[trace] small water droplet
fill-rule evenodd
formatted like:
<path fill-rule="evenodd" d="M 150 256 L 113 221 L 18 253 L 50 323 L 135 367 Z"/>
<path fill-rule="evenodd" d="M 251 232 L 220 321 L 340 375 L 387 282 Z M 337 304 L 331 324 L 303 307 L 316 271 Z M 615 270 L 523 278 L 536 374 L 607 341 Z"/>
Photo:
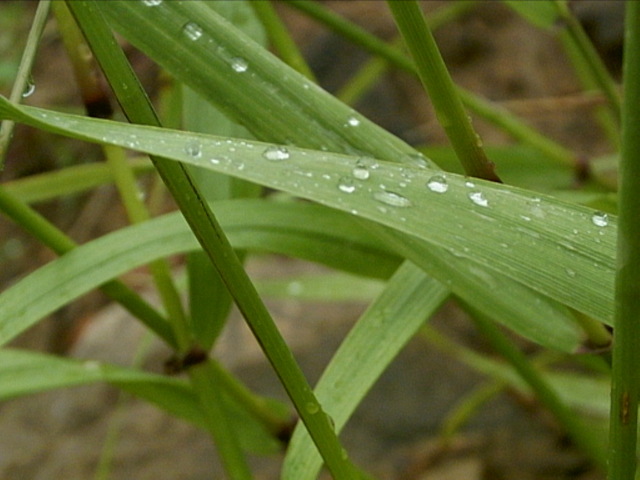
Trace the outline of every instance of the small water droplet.
<path fill-rule="evenodd" d="M 185 153 L 193 158 L 197 158 L 201 157 L 202 153 L 202 147 L 200 143 L 196 141 L 192 141 L 188 143 L 187 143 L 184 149 Z"/>
<path fill-rule="evenodd" d="M 343 192 L 346 193 L 353 193 L 356 189 L 356 187 L 352 178 L 350 177 L 341 177 L 338 184 L 338 189 Z"/>
<path fill-rule="evenodd" d="M 466 180 L 465 185 L 468 188 L 474 188 L 475 186 L 475 184 L 473 182 L 467 181 Z"/>
<path fill-rule="evenodd" d="M 240 57 L 235 57 L 231 59 L 231 66 L 234 71 L 240 73 L 247 71 L 248 67 L 248 63 L 244 58 Z"/>
<path fill-rule="evenodd" d="M 270 161 L 281 161 L 289 159 L 290 155 L 289 151 L 285 147 L 277 146 L 271 146 L 266 149 L 263 153 L 264 158 Z"/>
<path fill-rule="evenodd" d="M 293 281 L 288 284 L 286 289 L 288 294 L 294 296 L 298 296 L 303 292 L 304 288 L 303 284 L 301 282 L 297 281 Z"/>
<path fill-rule="evenodd" d="M 599 227 L 603 227 L 607 226 L 609 222 L 608 215 L 608 214 L 601 212 L 595 212 L 591 218 L 592 223 L 597 226 Z"/>
<path fill-rule="evenodd" d="M 30 96 L 35 92 L 36 88 L 35 84 L 30 76 L 26 83 L 23 91 L 21 95 L 23 97 L 21 98 L 26 98 Z"/>
<path fill-rule="evenodd" d="M 360 120 L 354 116 L 350 116 L 347 120 L 347 125 L 352 127 L 356 127 L 360 125 Z"/>
<path fill-rule="evenodd" d="M 373 194 L 373 198 L 378 201 L 385 204 L 396 207 L 408 207 L 412 205 L 412 202 L 407 198 L 394 192 L 390 191 L 382 191 L 380 192 L 376 192 Z"/>
<path fill-rule="evenodd" d="M 367 180 L 370 176 L 369 166 L 367 161 L 364 159 L 358 159 L 355 166 L 352 171 L 352 175 L 356 178 L 360 180 Z"/>
<path fill-rule="evenodd" d="M 476 146 L 480 148 L 483 146 L 483 142 L 482 139 L 478 133 L 475 134 L 476 142 Z"/>
<path fill-rule="evenodd" d="M 411 165 L 424 169 L 434 167 L 430 161 L 426 156 L 421 153 L 413 153 L 408 155 L 404 156 L 402 162 Z"/>
<path fill-rule="evenodd" d="M 320 410 L 320 408 L 318 404 L 314 402 L 308 402 L 305 407 L 308 413 L 313 415 L 314 414 L 318 413 Z"/>
<path fill-rule="evenodd" d="M 448 191 L 449 186 L 446 179 L 443 175 L 435 175 L 429 179 L 426 185 L 429 190 L 436 193 L 444 193 Z"/>
<path fill-rule="evenodd" d="M 482 192 L 478 191 L 474 191 L 469 193 L 468 198 L 475 204 L 482 207 L 488 207 L 489 203 L 488 201 Z"/>
<path fill-rule="evenodd" d="M 157 6 L 161 4 L 163 0 L 143 0 L 143 4 L 146 6 L 153 7 Z"/>
<path fill-rule="evenodd" d="M 576 272 L 573 270 L 569 268 L 567 268 L 566 267 L 565 272 L 569 277 L 574 278 L 576 277 Z"/>
<path fill-rule="evenodd" d="M 197 23 L 190 21 L 185 24 L 182 29 L 183 34 L 187 36 L 188 39 L 195 41 L 201 38 L 203 34 L 203 30 Z"/>
<path fill-rule="evenodd" d="M 520 215 L 520 218 L 527 222 L 531 221 L 531 218 L 527 216 L 523 215 Z"/>

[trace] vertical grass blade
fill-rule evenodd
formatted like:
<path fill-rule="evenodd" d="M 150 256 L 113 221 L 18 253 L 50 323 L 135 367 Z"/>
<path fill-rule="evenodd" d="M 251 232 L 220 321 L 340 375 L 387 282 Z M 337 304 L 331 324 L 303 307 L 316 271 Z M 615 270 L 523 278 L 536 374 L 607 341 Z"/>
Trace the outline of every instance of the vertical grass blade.
<path fill-rule="evenodd" d="M 610 426 L 609 480 L 632 480 L 635 476 L 636 465 L 637 423 L 638 398 L 640 387 L 640 300 L 640 86 L 640 2 L 631 1 L 626 4 L 623 80 L 624 90 L 624 101 L 622 107 L 622 146 L 619 173 L 619 218 L 615 304 L 614 339 Z"/>
<path fill-rule="evenodd" d="M 419 77 L 428 93 L 435 110 L 437 118 L 444 129 L 466 173 L 476 177 L 494 181 L 501 181 L 494 170 L 494 166 L 485 155 L 480 138 L 472 127 L 470 119 L 465 110 L 437 46 L 434 37 L 425 20 L 422 10 L 416 1 L 388 1 L 389 7 L 393 14 L 397 25 L 414 59 Z"/>

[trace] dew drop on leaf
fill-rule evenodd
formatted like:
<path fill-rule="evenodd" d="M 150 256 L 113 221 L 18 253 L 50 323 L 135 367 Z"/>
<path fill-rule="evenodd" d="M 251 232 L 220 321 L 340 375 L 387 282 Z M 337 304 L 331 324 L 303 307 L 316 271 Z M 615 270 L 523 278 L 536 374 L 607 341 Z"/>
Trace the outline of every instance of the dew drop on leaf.
<path fill-rule="evenodd" d="M 607 226 L 609 221 L 608 216 L 606 213 L 600 212 L 596 212 L 591 218 L 592 223 L 597 226 L 599 227 L 603 227 Z"/>
<path fill-rule="evenodd" d="M 352 175 L 356 178 L 360 180 L 367 180 L 370 176 L 369 167 L 364 159 L 358 159 L 355 166 L 352 171 Z"/>
<path fill-rule="evenodd" d="M 289 159 L 290 155 L 289 151 L 285 147 L 277 146 L 272 146 L 265 149 L 262 156 L 267 160 L 272 161 L 281 161 Z"/>
<path fill-rule="evenodd" d="M 196 141 L 192 141 L 187 143 L 184 149 L 185 153 L 191 157 L 193 158 L 197 158 L 201 157 L 202 153 L 202 147 L 200 143 Z"/>
<path fill-rule="evenodd" d="M 190 21 L 185 24 L 182 29 L 183 34 L 190 40 L 195 41 L 202 37 L 203 31 L 201 27 L 197 23 Z"/>
<path fill-rule="evenodd" d="M 231 66 L 234 71 L 240 73 L 247 71 L 248 67 L 248 63 L 244 58 L 240 57 L 235 57 L 231 59 Z"/>
<path fill-rule="evenodd" d="M 435 175 L 429 179 L 426 185 L 429 190 L 435 193 L 444 193 L 448 191 L 449 186 L 446 179 L 443 175 Z"/>
<path fill-rule="evenodd" d="M 314 402 L 308 402 L 305 407 L 308 413 L 313 415 L 314 414 L 318 413 L 320 410 L 320 408 L 318 404 Z"/>
<path fill-rule="evenodd" d="M 161 4 L 163 0 L 143 0 L 143 4 L 146 6 L 153 7 L 157 6 Z"/>
<path fill-rule="evenodd" d="M 348 193 L 353 193 L 356 189 L 356 187 L 352 178 L 348 177 L 341 177 L 338 183 L 338 188 L 341 192 Z"/>
<path fill-rule="evenodd" d="M 24 98 L 30 97 L 35 91 L 36 89 L 35 84 L 31 78 L 29 78 L 26 83 L 23 91 L 21 95 L 23 99 Z"/>
<path fill-rule="evenodd" d="M 347 119 L 347 125 L 352 127 L 356 127 L 360 125 L 360 120 L 357 118 L 353 116 L 352 116 Z"/>
<path fill-rule="evenodd" d="M 412 205 L 412 202 L 407 198 L 394 192 L 388 191 L 381 191 L 373 193 L 373 198 L 378 201 L 387 205 L 395 207 L 408 207 Z"/>
<path fill-rule="evenodd" d="M 474 191 L 470 193 L 469 192 L 468 198 L 475 204 L 482 207 L 488 207 L 489 203 L 488 201 L 482 192 L 478 191 Z"/>

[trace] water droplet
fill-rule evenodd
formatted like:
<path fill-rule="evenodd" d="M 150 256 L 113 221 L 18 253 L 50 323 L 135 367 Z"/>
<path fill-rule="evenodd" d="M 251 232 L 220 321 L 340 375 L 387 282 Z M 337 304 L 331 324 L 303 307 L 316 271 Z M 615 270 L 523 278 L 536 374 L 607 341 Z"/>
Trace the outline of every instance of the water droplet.
<path fill-rule="evenodd" d="M 569 268 L 567 268 L 566 267 L 565 272 L 569 277 L 574 278 L 576 277 L 576 272 L 573 270 Z"/>
<path fill-rule="evenodd" d="M 360 125 L 360 120 L 354 116 L 350 116 L 347 120 L 347 125 L 352 127 L 356 127 Z"/>
<path fill-rule="evenodd" d="M 288 284 L 286 289 L 288 294 L 294 296 L 298 296 L 303 293 L 304 288 L 303 284 L 301 282 L 297 281 L 293 281 Z"/>
<path fill-rule="evenodd" d="M 355 187 L 354 180 L 350 177 L 341 177 L 338 184 L 338 189 L 343 192 L 346 193 L 353 193 L 356 189 L 356 185 Z"/>
<path fill-rule="evenodd" d="M 482 207 L 486 207 L 490 204 L 486 198 L 482 192 L 478 191 L 474 191 L 470 193 L 469 192 L 468 198 L 475 204 Z"/>
<path fill-rule="evenodd" d="M 370 173 L 368 163 L 365 159 L 358 159 L 355 166 L 352 171 L 352 175 L 356 178 L 360 180 L 366 180 L 370 177 Z"/>
<path fill-rule="evenodd" d="M 143 0 L 143 4 L 146 6 L 153 7 L 157 6 L 161 4 L 163 0 Z"/>
<path fill-rule="evenodd" d="M 21 98 L 26 98 L 30 96 L 34 93 L 36 88 L 32 78 L 29 77 L 29 78 L 26 83 L 23 91 L 21 95 L 23 97 Z"/>
<path fill-rule="evenodd" d="M 483 146 L 483 142 L 482 139 L 478 133 L 475 134 L 476 142 L 476 146 L 480 148 Z"/>
<path fill-rule="evenodd" d="M 436 193 L 444 193 L 448 191 L 449 186 L 446 179 L 443 175 L 435 175 L 429 179 L 426 185 L 429 190 Z"/>
<path fill-rule="evenodd" d="M 271 146 L 266 149 L 263 153 L 264 158 L 270 161 L 281 161 L 286 160 L 290 157 L 290 153 L 285 147 L 277 146 Z"/>
<path fill-rule="evenodd" d="M 401 162 L 424 169 L 429 168 L 434 168 L 433 164 L 426 156 L 421 153 L 411 153 L 413 154 L 408 154 L 402 158 Z"/>
<path fill-rule="evenodd" d="M 523 215 L 520 215 L 520 218 L 527 222 L 531 221 L 531 218 L 527 216 Z"/>
<path fill-rule="evenodd" d="M 313 415 L 314 414 L 318 413 L 320 411 L 320 407 L 317 403 L 313 402 L 308 402 L 305 407 L 308 413 Z"/>
<path fill-rule="evenodd" d="M 202 28 L 196 23 L 190 21 L 185 24 L 182 29 L 183 34 L 187 36 L 188 39 L 195 41 L 201 38 L 203 34 Z"/>
<path fill-rule="evenodd" d="M 468 188 L 474 188 L 475 186 L 475 184 L 473 182 L 467 181 L 466 180 L 465 185 Z"/>
<path fill-rule="evenodd" d="M 184 149 L 185 153 L 193 158 L 197 158 L 201 157 L 202 153 L 202 147 L 200 143 L 196 141 L 192 141 L 188 143 L 187 144 Z"/>
<path fill-rule="evenodd" d="M 609 222 L 608 215 L 608 214 L 601 212 L 596 212 L 591 218 L 593 224 L 599 227 L 603 227 L 607 226 Z"/>
<path fill-rule="evenodd" d="M 375 192 L 373 195 L 373 198 L 378 201 L 385 204 L 396 207 L 408 207 L 412 205 L 412 202 L 407 198 L 403 196 L 393 192 L 389 191 L 383 191 L 379 192 Z"/>
<path fill-rule="evenodd" d="M 240 73 L 247 71 L 248 67 L 248 62 L 243 58 L 239 57 L 235 57 L 231 59 L 231 66 L 234 71 Z"/>

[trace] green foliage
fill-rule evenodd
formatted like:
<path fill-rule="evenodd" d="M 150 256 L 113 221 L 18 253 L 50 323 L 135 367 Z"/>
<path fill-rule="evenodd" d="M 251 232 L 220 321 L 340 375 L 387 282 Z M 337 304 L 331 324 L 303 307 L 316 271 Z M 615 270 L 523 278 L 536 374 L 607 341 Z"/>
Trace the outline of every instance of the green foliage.
<path fill-rule="evenodd" d="M 184 366 L 189 376 L 181 380 L 90 361 L 84 363 L 32 352 L 0 348 L 0 399 L 88 383 L 108 382 L 210 432 L 229 478 L 251 478 L 246 452 L 274 453 L 291 414 L 280 403 L 254 395 L 207 355 L 225 324 L 233 301 L 238 306 L 279 377 L 301 419 L 288 446 L 281 478 L 293 480 L 315 479 L 324 461 L 336 479 L 366 478 L 339 443 L 338 434 L 385 369 L 450 296 L 458 301 L 505 360 L 497 361 L 432 334 L 429 340 L 498 383 L 538 397 L 594 463 L 604 468 L 602 443 L 583 423 L 582 413 L 605 423 L 608 407 L 606 375 L 558 373 L 550 366 L 533 365 L 495 326 L 497 322 L 540 347 L 569 358 L 595 341 L 610 340 L 602 325 L 624 325 L 635 300 L 634 277 L 621 277 L 615 244 L 620 233 L 629 241 L 629 266 L 640 258 L 632 240 L 638 188 L 628 185 L 619 209 L 626 213 L 626 230 L 619 232 L 609 183 L 594 175 L 582 190 L 568 189 L 573 177 L 571 152 L 454 87 L 416 2 L 389 2 L 416 66 L 392 46 L 370 38 L 349 22 L 312 7 L 310 11 L 364 47 L 420 75 L 453 146 L 416 150 L 321 89 L 268 2 L 218 2 L 137 1 L 67 2 L 131 124 L 30 107 L 0 97 L 0 118 L 67 137 L 98 144 L 118 157 L 126 148 L 150 156 L 152 164 L 140 159 L 106 168 L 100 165 L 74 166 L 0 185 L 0 210 L 62 255 L 0 292 L 0 345 L 4 345 L 57 309 L 101 285 L 174 350 L 179 359 L 202 356 L 202 361 Z M 78 246 L 29 208 L 28 203 L 73 195 L 113 181 L 136 210 L 134 176 L 157 169 L 181 211 L 144 220 Z M 295 289 L 304 291 L 297 298 L 329 301 L 372 300 L 311 390 L 259 296 L 296 295 Z M 561 20 L 571 27 L 566 40 L 582 53 L 586 73 L 604 91 L 614 116 L 620 101 L 564 2 L 505 2 L 533 24 L 549 31 Z M 163 128 L 112 34 L 112 28 L 165 70 L 171 84 L 162 98 L 163 121 L 185 130 Z M 241 264 L 246 257 L 264 251 L 324 264 L 339 272 L 252 284 Z M 160 269 L 154 280 L 164 293 L 166 316 L 141 301 L 114 279 L 134 268 L 152 263 Z M 529 146 L 482 148 L 462 105 L 471 105 Z M 155 262 L 177 254 L 187 254 L 188 305 L 183 306 L 166 268 Z M 630 177 L 639 177 L 629 165 L 638 150 L 627 130 L 624 156 Z M 618 373 L 632 385 L 631 408 L 635 413 L 638 387 L 634 372 Z M 638 106 L 623 108 L 627 128 L 637 120 Z M 32 35 L 24 62 L 30 66 L 39 36 Z M 266 50 L 271 37 L 288 65 Z M 633 471 L 636 465 L 619 458 L 620 470 Z M 488 158 L 494 159 L 504 184 L 498 182 Z M 1 150 L 6 150 L 10 136 L 4 135 Z M 263 195 L 266 188 L 278 191 L 279 195 Z M 630 435 L 635 442 L 635 414 Z M 138 219 L 152 215 L 141 209 Z"/>

